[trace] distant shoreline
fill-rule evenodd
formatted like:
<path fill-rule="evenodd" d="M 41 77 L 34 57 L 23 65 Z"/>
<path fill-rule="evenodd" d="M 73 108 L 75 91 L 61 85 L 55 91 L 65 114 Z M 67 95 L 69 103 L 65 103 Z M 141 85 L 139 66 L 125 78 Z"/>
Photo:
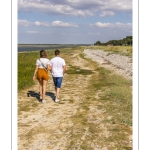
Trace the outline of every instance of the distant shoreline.
<path fill-rule="evenodd" d="M 50 50 L 51 49 L 56 49 L 67 48 L 81 46 L 88 46 L 92 44 L 18 44 L 18 52 L 23 52 L 34 51 L 43 49 L 47 50 L 46 49 Z"/>

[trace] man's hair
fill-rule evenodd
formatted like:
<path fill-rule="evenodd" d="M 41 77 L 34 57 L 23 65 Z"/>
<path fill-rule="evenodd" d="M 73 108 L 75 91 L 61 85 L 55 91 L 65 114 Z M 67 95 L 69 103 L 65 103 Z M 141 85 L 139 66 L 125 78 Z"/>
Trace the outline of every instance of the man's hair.
<path fill-rule="evenodd" d="M 40 50 L 40 57 L 43 58 L 47 58 L 47 54 L 45 50 Z"/>
<path fill-rule="evenodd" d="M 59 55 L 60 53 L 60 51 L 59 50 L 55 50 L 55 55 Z"/>

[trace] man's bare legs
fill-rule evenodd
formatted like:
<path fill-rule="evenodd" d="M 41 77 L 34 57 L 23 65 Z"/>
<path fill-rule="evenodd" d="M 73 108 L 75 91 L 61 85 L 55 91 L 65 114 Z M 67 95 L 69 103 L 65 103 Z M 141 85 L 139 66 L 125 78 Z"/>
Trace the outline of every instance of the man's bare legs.
<path fill-rule="evenodd" d="M 55 86 L 56 98 L 57 100 L 59 97 L 60 88 L 59 88 Z"/>

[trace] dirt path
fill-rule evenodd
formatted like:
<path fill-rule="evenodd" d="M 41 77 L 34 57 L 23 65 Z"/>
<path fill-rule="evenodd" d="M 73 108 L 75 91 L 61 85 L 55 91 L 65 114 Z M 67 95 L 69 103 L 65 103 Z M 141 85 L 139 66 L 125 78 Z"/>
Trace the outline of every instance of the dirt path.
<path fill-rule="evenodd" d="M 107 128 L 107 124 L 102 123 L 104 115 L 102 114 L 106 111 L 103 109 L 97 109 L 97 102 L 89 103 L 88 108 L 86 103 L 87 99 L 87 95 L 84 94 L 91 92 L 86 90 L 87 86 L 90 84 L 89 82 L 93 75 L 86 75 L 86 79 L 82 74 L 76 75 L 65 74 L 60 95 L 60 102 L 55 104 L 53 100 L 54 96 L 54 88 L 51 76 L 47 86 L 46 101 L 48 102 L 43 104 L 38 101 L 38 83 L 32 87 L 28 89 L 22 91 L 18 93 L 18 150 L 85 150 L 115 150 L 112 148 L 115 143 L 111 143 L 111 141 L 109 145 L 102 144 L 97 138 L 103 137 L 107 138 L 110 134 Z M 88 62 L 80 57 L 76 54 L 71 56 L 72 57 L 71 62 L 72 66 L 79 66 L 85 69 L 92 69 Z M 128 134 L 129 140 L 124 144 L 131 146 L 131 137 L 130 133 L 125 133 Z M 84 119 L 84 115 L 88 116 L 88 124 L 84 125 Z M 99 133 L 89 135 L 97 128 L 99 128 Z M 30 97 L 27 97 L 27 93 L 30 93 Z M 93 95 L 94 98 L 97 98 L 97 95 Z M 102 102 L 98 102 L 99 104 Z M 82 104 L 85 103 L 85 105 Z"/>

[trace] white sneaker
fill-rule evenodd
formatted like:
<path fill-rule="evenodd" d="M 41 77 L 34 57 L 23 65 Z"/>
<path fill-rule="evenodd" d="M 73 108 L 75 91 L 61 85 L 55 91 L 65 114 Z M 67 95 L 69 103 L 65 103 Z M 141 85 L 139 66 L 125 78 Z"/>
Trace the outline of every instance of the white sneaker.
<path fill-rule="evenodd" d="M 55 103 L 59 102 L 59 100 L 57 99 L 55 99 Z"/>
<path fill-rule="evenodd" d="M 46 100 L 42 100 L 42 103 L 46 103 Z"/>

